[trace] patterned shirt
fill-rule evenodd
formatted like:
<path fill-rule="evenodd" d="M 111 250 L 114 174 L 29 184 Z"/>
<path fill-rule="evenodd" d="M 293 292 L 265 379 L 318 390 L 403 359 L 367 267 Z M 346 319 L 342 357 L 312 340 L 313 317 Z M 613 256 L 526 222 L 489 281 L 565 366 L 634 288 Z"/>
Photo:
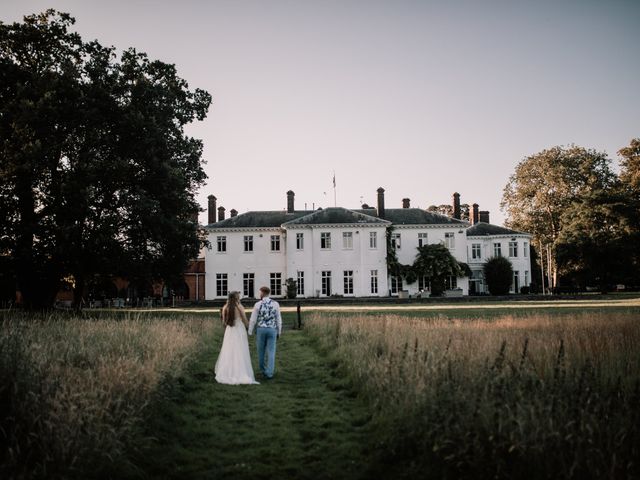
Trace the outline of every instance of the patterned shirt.
<path fill-rule="evenodd" d="M 252 312 L 248 331 L 250 336 L 252 334 L 255 326 L 267 328 L 276 328 L 279 335 L 282 330 L 282 321 L 280 308 L 278 303 L 267 296 L 255 304 Z"/>

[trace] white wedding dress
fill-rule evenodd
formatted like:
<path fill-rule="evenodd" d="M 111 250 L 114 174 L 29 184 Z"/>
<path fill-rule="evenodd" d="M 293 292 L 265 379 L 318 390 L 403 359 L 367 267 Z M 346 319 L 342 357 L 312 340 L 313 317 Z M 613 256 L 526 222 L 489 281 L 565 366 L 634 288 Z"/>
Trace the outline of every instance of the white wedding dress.
<path fill-rule="evenodd" d="M 255 379 L 250 356 L 247 331 L 245 326 L 241 319 L 237 317 L 234 322 L 234 326 L 226 326 L 222 346 L 215 367 L 215 378 L 218 383 L 235 385 L 242 384 L 260 384 Z"/>

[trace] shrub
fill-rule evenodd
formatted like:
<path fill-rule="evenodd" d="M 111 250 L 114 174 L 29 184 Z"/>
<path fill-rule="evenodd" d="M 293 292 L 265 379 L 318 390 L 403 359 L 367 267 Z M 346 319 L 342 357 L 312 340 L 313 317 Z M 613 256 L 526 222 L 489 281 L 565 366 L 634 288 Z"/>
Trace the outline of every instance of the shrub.
<path fill-rule="evenodd" d="M 503 295 L 508 294 L 513 280 L 513 270 L 511 262 L 507 258 L 499 256 L 488 259 L 484 266 L 484 276 L 489 290 L 492 295 Z"/>
<path fill-rule="evenodd" d="M 297 295 L 297 281 L 292 278 L 287 278 L 286 283 L 286 297 L 289 299 L 295 299 Z"/>

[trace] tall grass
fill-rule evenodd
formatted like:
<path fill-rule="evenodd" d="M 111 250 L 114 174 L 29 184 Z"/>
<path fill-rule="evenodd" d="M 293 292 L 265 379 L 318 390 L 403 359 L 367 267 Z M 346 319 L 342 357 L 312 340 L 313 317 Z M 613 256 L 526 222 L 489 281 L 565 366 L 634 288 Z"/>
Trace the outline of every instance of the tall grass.
<path fill-rule="evenodd" d="M 600 479 L 637 478 L 640 474 L 640 320 L 632 313 L 590 314 L 557 317 L 542 315 L 457 320 L 444 318 L 424 319 L 388 315 L 375 317 L 316 314 L 307 321 L 308 329 L 321 345 L 334 356 L 338 364 L 371 404 L 377 424 L 376 448 L 381 459 L 376 471 L 393 477 L 450 478 L 596 478 Z"/>
<path fill-rule="evenodd" d="M 114 464 L 125 461 L 125 451 L 135 447 L 132 437 L 148 403 L 162 381 L 179 373 L 210 323 L 194 317 L 172 320 L 138 316 L 115 319 L 78 319 L 52 314 L 43 319 L 12 314 L 3 316 L 0 332 L 0 478 L 48 478 L 96 475 L 111 470 Z"/>

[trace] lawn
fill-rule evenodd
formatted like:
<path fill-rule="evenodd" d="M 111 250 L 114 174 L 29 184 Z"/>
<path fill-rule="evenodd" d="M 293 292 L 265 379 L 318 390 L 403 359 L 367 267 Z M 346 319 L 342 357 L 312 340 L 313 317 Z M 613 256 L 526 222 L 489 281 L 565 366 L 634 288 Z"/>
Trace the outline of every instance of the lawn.
<path fill-rule="evenodd" d="M 151 477 L 200 479 L 209 478 L 267 479 L 272 478 L 356 478 L 366 455 L 370 411 L 362 400 L 358 399 L 348 384 L 316 349 L 311 338 L 303 331 L 286 331 L 278 342 L 276 377 L 257 386 L 230 386 L 217 384 L 214 379 L 213 368 L 221 342 L 222 328 L 216 325 L 208 334 L 207 345 L 165 401 L 156 404 L 150 414 L 145 433 L 157 438 L 138 460 L 139 466 Z M 254 340 L 251 336 L 252 355 L 255 365 Z"/>

